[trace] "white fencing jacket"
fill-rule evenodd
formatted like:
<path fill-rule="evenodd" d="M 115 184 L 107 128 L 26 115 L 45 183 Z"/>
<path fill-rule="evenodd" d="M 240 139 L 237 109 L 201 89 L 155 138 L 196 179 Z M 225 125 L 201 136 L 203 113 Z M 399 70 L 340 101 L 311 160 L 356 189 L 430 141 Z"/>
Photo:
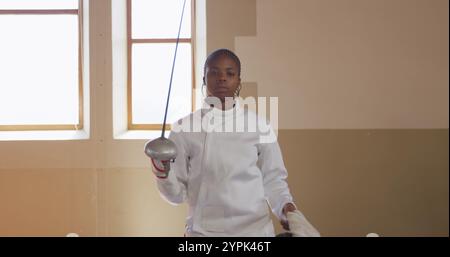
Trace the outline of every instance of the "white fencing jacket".
<path fill-rule="evenodd" d="M 282 156 L 275 134 L 267 122 L 252 111 L 244 110 L 240 101 L 236 101 L 235 107 L 225 111 L 215 108 L 211 108 L 206 104 L 200 109 L 175 123 L 169 137 L 177 146 L 177 156 L 166 179 L 157 178 L 157 184 L 162 197 L 172 204 L 179 204 L 187 201 L 189 208 L 186 227 L 186 236 L 274 236 L 274 230 L 269 211 L 268 202 L 274 214 L 279 218 L 283 218 L 282 209 L 285 204 L 293 201 L 286 182 L 287 174 L 283 161 Z"/>

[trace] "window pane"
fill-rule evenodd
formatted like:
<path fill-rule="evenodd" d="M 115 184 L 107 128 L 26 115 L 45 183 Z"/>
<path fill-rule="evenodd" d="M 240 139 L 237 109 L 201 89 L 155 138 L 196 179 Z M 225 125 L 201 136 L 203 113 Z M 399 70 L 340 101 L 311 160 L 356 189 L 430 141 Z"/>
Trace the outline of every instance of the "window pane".
<path fill-rule="evenodd" d="M 2 37 L 0 44 L 0 125 L 39 124 L 78 124 L 78 17 L 74 15 L 0 15 L 0 33 Z"/>
<path fill-rule="evenodd" d="M 183 0 L 132 0 L 132 38 L 176 38 L 178 33 L 179 24 L 183 5 Z M 182 31 L 181 32 L 180 37 L 185 38 L 191 38 L 191 0 L 187 0 L 184 14 Z"/>
<path fill-rule="evenodd" d="M 163 124 L 165 107 L 170 79 L 175 44 L 133 44 L 132 99 L 133 124 Z M 175 68 L 170 102 L 167 120 L 168 124 L 170 124 L 190 113 L 192 109 L 192 73 L 191 50 L 191 45 L 187 43 L 183 43 L 179 45 Z"/>
<path fill-rule="evenodd" d="M 0 9 L 78 9 L 78 0 L 0 0 Z"/>

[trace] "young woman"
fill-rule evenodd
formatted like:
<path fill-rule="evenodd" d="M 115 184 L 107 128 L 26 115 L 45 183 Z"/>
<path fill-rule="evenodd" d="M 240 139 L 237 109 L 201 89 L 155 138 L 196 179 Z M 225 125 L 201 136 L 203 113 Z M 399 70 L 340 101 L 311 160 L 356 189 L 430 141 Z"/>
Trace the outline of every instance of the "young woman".
<path fill-rule="evenodd" d="M 319 236 L 319 234 L 308 222 L 295 206 L 286 181 L 287 173 L 275 135 L 266 121 L 255 113 L 244 109 L 238 97 L 241 87 L 241 64 L 239 58 L 228 49 L 219 49 L 209 55 L 204 66 L 203 84 L 206 88 L 207 94 L 203 108 L 174 123 L 169 139 L 173 141 L 177 148 L 177 156 L 170 169 L 164 169 L 163 163 L 153 159 L 153 171 L 156 176 L 158 188 L 163 198 L 173 204 L 179 204 L 186 201 L 189 206 L 185 236 L 274 236 L 274 230 L 268 206 L 279 219 L 285 229 L 289 229 L 294 236 Z M 257 130 L 248 129 L 256 124 Z"/>

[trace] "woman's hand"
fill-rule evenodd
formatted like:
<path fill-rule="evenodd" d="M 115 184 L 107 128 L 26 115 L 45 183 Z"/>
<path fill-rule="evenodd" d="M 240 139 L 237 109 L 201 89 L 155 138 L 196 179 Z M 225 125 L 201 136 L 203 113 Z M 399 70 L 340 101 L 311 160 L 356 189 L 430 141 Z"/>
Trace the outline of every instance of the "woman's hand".
<path fill-rule="evenodd" d="M 281 223 L 284 229 L 288 230 L 292 233 L 294 237 L 320 237 L 320 233 L 308 222 L 302 213 L 298 210 L 296 208 L 292 203 L 287 203 L 283 208 L 283 212 L 287 218 L 287 220 L 282 220 Z"/>
<path fill-rule="evenodd" d="M 292 203 L 286 203 L 284 206 L 282 211 L 285 217 L 287 217 L 287 212 L 292 212 L 296 210 L 296 208 L 294 204 Z M 288 220 L 285 219 L 281 219 L 280 223 L 285 230 L 289 231 L 289 224 Z"/>
<path fill-rule="evenodd" d="M 168 174 L 170 170 L 170 160 L 161 160 L 163 161 L 152 159 L 151 157 L 152 166 L 152 170 L 155 175 L 159 178 L 164 179 L 168 177 Z"/>

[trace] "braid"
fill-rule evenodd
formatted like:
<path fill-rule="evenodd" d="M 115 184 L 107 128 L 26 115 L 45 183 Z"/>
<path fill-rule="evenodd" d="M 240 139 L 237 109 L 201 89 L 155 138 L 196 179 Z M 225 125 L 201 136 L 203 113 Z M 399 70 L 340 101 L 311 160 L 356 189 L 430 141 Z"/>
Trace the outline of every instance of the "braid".
<path fill-rule="evenodd" d="M 218 57 L 225 56 L 230 58 L 235 62 L 238 67 L 238 74 L 240 77 L 241 71 L 241 63 L 239 59 L 235 53 L 230 50 L 226 49 L 219 49 L 212 52 L 207 58 L 204 67 L 204 75 L 206 75 L 206 69 L 211 62 L 215 61 Z"/>

